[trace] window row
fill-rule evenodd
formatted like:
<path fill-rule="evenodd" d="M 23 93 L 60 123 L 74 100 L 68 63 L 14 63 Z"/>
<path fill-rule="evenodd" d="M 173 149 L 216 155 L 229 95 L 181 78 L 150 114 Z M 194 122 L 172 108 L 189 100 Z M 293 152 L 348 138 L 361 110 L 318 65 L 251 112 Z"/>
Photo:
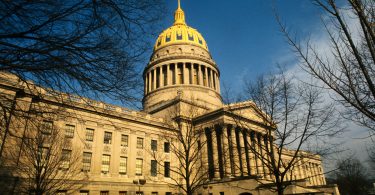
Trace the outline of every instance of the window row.
<path fill-rule="evenodd" d="M 80 193 L 80 195 L 90 195 L 90 191 L 88 190 L 81 190 Z M 118 191 L 118 194 L 121 195 L 125 195 L 132 194 L 132 192 L 124 191 Z M 104 190 L 106 191 L 100 191 L 100 195 L 108 195 L 110 194 L 108 190 Z M 67 191 L 61 190 L 63 191 L 58 191 L 58 195 L 66 195 L 67 193 Z M 136 191 L 136 195 L 144 195 L 144 192 L 142 191 Z M 151 195 L 157 195 L 160 193 L 156 192 L 151 192 Z M 172 195 L 172 192 L 165 192 L 165 195 Z M 111 192 L 111 194 L 115 194 L 113 193 Z"/>
<path fill-rule="evenodd" d="M 83 154 L 82 165 L 82 171 L 89 172 L 90 170 L 91 165 L 92 153 L 88 152 L 84 152 Z M 111 156 L 103 153 L 101 161 L 102 163 L 101 168 L 101 172 L 105 174 L 109 173 L 110 169 L 110 162 Z M 128 174 L 127 173 L 128 158 L 126 157 L 122 157 L 121 155 L 119 162 L 119 174 L 124 175 Z M 141 158 L 137 158 L 135 163 L 135 173 L 138 177 L 139 176 L 143 175 L 143 159 Z M 150 172 L 151 176 L 157 176 L 158 172 L 158 162 L 155 160 L 151 160 L 151 168 Z M 170 162 L 165 161 L 163 164 L 164 170 L 164 177 L 170 177 Z"/>
<path fill-rule="evenodd" d="M 51 121 L 44 121 L 42 127 L 41 132 L 46 135 L 51 134 L 53 126 L 53 122 Z M 70 124 L 66 124 L 65 127 L 65 137 L 68 138 L 74 138 L 75 126 Z M 85 140 L 91 142 L 94 140 L 94 132 L 95 130 L 91 128 L 86 128 L 85 133 Z M 112 132 L 105 131 L 104 134 L 103 143 L 106 144 L 112 144 Z M 129 140 L 129 136 L 124 134 L 121 134 L 121 143 L 120 145 L 124 147 L 128 147 Z M 138 137 L 137 136 L 136 148 L 141 149 L 145 148 L 144 147 L 144 138 Z M 153 151 L 157 151 L 157 140 L 151 140 L 151 150 Z M 164 145 L 164 152 L 169 154 L 170 150 L 170 146 L 169 142 L 165 142 Z"/>

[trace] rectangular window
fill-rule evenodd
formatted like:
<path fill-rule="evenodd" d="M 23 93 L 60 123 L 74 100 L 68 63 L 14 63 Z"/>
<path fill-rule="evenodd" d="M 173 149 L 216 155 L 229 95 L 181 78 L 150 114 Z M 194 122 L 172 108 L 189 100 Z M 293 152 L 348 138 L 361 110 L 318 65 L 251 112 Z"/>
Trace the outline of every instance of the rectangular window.
<path fill-rule="evenodd" d="M 100 195 L 109 195 L 109 191 L 100 191 Z"/>
<path fill-rule="evenodd" d="M 151 140 L 151 150 L 153 151 L 157 151 L 157 140 Z"/>
<path fill-rule="evenodd" d="M 164 145 L 164 152 L 166 153 L 170 153 L 170 143 L 169 142 L 165 142 Z"/>
<path fill-rule="evenodd" d="M 158 195 L 158 192 L 152 192 L 151 195 Z"/>
<path fill-rule="evenodd" d="M 103 155 L 102 158 L 102 165 L 101 172 L 106 174 L 107 173 L 109 172 L 110 164 L 110 155 Z"/>
<path fill-rule="evenodd" d="M 164 162 L 164 177 L 170 177 L 170 162 Z"/>
<path fill-rule="evenodd" d="M 119 195 L 127 195 L 127 191 L 119 191 Z"/>
<path fill-rule="evenodd" d="M 155 176 L 153 177 L 157 176 L 157 161 L 155 160 L 151 160 L 151 176 Z"/>
<path fill-rule="evenodd" d="M 120 163 L 119 170 L 119 174 L 126 175 L 127 171 L 127 157 L 120 157 Z"/>
<path fill-rule="evenodd" d="M 43 121 L 43 123 L 41 129 L 42 134 L 46 134 L 49 135 L 52 133 L 53 123 L 52 121 Z"/>
<path fill-rule="evenodd" d="M 143 191 L 136 191 L 136 195 L 144 195 Z"/>
<path fill-rule="evenodd" d="M 122 134 L 121 137 L 121 146 L 126 147 L 128 147 L 128 135 L 126 135 Z"/>
<path fill-rule="evenodd" d="M 172 192 L 166 192 L 165 195 L 172 195 Z"/>
<path fill-rule="evenodd" d="M 73 138 L 74 136 L 75 126 L 73 125 L 66 124 L 65 129 L 65 137 L 68 138 Z"/>
<path fill-rule="evenodd" d="M 89 172 L 91 167 L 91 163 L 92 153 L 88 152 L 84 152 L 83 155 L 83 160 L 82 171 Z"/>
<path fill-rule="evenodd" d="M 104 142 L 102 143 L 107 144 L 111 144 L 112 138 L 112 132 L 106 132 L 105 130 L 104 135 Z"/>
<path fill-rule="evenodd" d="M 145 139 L 138 137 L 137 138 L 137 143 L 136 147 L 139 149 L 143 149 L 143 140 Z"/>
<path fill-rule="evenodd" d="M 61 163 L 60 168 L 63 169 L 69 169 L 70 160 L 71 156 L 71 150 L 62 150 L 61 157 Z"/>
<path fill-rule="evenodd" d="M 86 128 L 85 136 L 85 140 L 88 141 L 93 141 L 94 137 L 94 129 Z"/>
<path fill-rule="evenodd" d="M 143 163 L 143 159 L 138 159 L 137 157 L 136 162 L 136 175 L 140 176 L 141 174 L 142 176 Z"/>
<path fill-rule="evenodd" d="M 87 190 L 81 190 L 80 193 L 80 195 L 89 195 L 89 191 Z"/>

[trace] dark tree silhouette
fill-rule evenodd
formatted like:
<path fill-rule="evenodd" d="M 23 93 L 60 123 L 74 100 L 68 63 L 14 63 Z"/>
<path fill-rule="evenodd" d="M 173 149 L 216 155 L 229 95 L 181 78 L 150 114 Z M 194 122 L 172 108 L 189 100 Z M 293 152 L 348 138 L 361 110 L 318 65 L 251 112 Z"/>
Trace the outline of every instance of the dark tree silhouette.
<path fill-rule="evenodd" d="M 326 32 L 329 38 L 330 49 L 325 54 L 318 51 L 319 46 L 309 40 L 304 44 L 291 34 L 288 28 L 283 24 L 277 15 L 277 19 L 281 27 L 281 30 L 294 50 L 296 54 L 301 60 L 302 68 L 319 80 L 328 88 L 335 93 L 334 99 L 346 108 L 343 116 L 375 131 L 375 29 L 375 2 L 372 0 L 348 0 L 343 4 L 335 0 L 315 0 L 313 1 L 329 19 L 322 19 Z M 349 24 L 349 20 L 353 21 L 358 24 L 358 28 Z"/>
<path fill-rule="evenodd" d="M 338 161 L 336 165 L 337 170 L 333 174 L 333 181 L 337 184 L 339 188 L 340 194 L 345 195 L 350 195 L 354 194 L 359 195 L 367 195 L 371 187 L 371 183 L 369 180 L 367 172 L 366 174 L 366 169 L 358 159 L 351 157 L 346 159 Z"/>
<path fill-rule="evenodd" d="M 156 23 L 159 20 L 164 7 L 162 1 L 154 0 L 123 1 L 119 0 L 69 0 L 65 1 L 41 0 L 32 1 L 24 0 L 18 0 L 12 1 L 0 0 L 0 71 L 10 72 L 18 76 L 24 81 L 31 80 L 37 84 L 56 90 L 85 96 L 103 95 L 127 103 L 138 101 L 141 82 L 136 65 L 142 59 L 142 55 L 146 50 L 148 36 Z"/>

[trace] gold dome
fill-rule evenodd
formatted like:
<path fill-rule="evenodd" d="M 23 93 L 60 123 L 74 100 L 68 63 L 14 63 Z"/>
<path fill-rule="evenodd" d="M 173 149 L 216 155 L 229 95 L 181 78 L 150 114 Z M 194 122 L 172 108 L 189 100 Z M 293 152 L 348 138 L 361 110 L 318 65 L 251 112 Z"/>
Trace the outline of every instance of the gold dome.
<path fill-rule="evenodd" d="M 175 21 L 173 25 L 167 29 L 162 32 L 159 36 L 156 42 L 154 47 L 154 51 L 158 49 L 168 45 L 179 44 L 189 44 L 193 45 L 198 46 L 207 50 L 208 50 L 208 48 L 206 42 L 201 34 L 195 29 L 188 26 L 185 22 L 185 15 L 183 11 L 180 6 L 180 2 L 179 0 L 177 9 L 175 12 Z"/>

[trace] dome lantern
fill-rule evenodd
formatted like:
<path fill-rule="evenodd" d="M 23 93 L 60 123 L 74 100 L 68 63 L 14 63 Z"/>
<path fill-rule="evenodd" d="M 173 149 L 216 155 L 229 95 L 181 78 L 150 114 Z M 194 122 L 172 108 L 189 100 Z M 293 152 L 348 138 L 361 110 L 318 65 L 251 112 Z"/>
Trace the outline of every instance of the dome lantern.
<path fill-rule="evenodd" d="M 180 4 L 180 0 L 178 0 L 178 7 L 176 11 L 175 12 L 175 20 L 174 25 L 186 25 L 185 20 L 185 16 L 184 12 L 181 8 Z"/>

